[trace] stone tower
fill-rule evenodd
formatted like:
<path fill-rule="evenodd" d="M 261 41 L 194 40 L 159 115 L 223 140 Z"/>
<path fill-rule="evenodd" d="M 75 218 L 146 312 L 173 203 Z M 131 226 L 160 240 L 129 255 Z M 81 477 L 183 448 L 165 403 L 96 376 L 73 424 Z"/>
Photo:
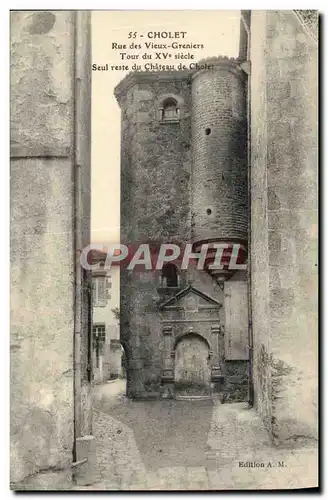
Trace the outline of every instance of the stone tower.
<path fill-rule="evenodd" d="M 114 90 L 121 109 L 121 242 L 129 245 L 175 243 L 182 247 L 191 242 L 196 253 L 202 243 L 238 243 L 247 250 L 247 204 L 246 89 L 245 75 L 238 61 L 220 57 L 207 60 L 197 66 L 197 71 L 153 72 L 138 72 L 129 74 Z M 206 262 L 205 269 L 199 270 L 191 264 L 186 271 L 182 269 L 178 258 L 175 263 L 164 266 L 162 270 L 121 271 L 121 338 L 128 356 L 128 396 L 138 398 L 207 395 L 218 391 L 230 399 L 247 400 L 248 348 L 248 318 L 246 274 L 244 270 L 233 273 L 224 269 L 217 274 L 209 269 L 210 258 Z"/>
<path fill-rule="evenodd" d="M 244 246 L 247 246 L 247 224 L 248 220 L 247 199 L 247 157 L 246 136 L 247 130 L 246 115 L 245 74 L 234 60 L 224 59 L 206 60 L 207 65 L 211 65 L 214 69 L 197 71 L 192 77 L 192 144 L 193 156 L 191 189 L 193 221 L 192 226 L 192 239 L 194 243 L 213 242 L 222 242 L 226 243 L 237 242 Z M 219 274 L 232 275 L 227 270 Z"/>

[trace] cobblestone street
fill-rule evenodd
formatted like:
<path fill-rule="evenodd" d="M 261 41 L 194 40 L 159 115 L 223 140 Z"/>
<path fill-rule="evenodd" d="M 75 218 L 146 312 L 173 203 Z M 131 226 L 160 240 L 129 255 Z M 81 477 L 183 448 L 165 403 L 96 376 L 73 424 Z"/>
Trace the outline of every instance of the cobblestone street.
<path fill-rule="evenodd" d="M 98 481 L 92 485 L 75 489 L 111 490 L 195 490 L 304 488 L 317 486 L 317 451 L 304 443 L 301 449 L 278 449 L 271 446 L 268 436 L 254 410 L 247 407 L 245 403 L 226 404 L 210 401 L 177 401 L 173 400 L 151 401 L 131 401 L 124 397 L 125 383 L 121 379 L 95 388 L 94 432 L 97 443 Z M 252 461 L 265 465 L 254 467 Z"/>

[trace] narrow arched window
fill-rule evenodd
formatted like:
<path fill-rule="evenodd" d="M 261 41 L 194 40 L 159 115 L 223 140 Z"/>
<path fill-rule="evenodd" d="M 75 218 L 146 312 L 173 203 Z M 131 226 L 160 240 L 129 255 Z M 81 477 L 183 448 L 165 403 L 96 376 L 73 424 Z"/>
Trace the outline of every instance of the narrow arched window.
<path fill-rule="evenodd" d="M 168 263 L 163 266 L 161 280 L 161 285 L 164 287 L 178 287 L 178 274 L 176 266 L 174 264 Z"/>
<path fill-rule="evenodd" d="M 177 120 L 179 117 L 179 110 L 176 99 L 171 98 L 167 98 L 163 103 L 162 112 L 162 120 L 167 121 L 173 120 Z"/>

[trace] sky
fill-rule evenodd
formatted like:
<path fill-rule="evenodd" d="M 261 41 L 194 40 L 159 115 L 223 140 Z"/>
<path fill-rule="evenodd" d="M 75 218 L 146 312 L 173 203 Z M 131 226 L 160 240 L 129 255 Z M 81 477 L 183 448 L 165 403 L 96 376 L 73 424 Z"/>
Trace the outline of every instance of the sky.
<path fill-rule="evenodd" d="M 162 43 L 167 41 L 158 39 L 153 40 L 147 39 L 147 32 L 188 32 L 184 39 L 175 40 L 180 43 L 204 44 L 203 50 L 191 50 L 195 55 L 195 61 L 212 56 L 223 55 L 237 58 L 239 47 L 239 29 L 240 11 L 219 10 L 215 11 L 137 11 L 92 11 L 92 63 L 99 65 L 125 65 L 118 54 L 126 50 L 112 50 L 112 43 L 129 45 L 133 40 L 137 43 L 151 41 Z M 106 243 L 119 243 L 120 225 L 120 109 L 113 94 L 114 88 L 129 71 L 92 71 L 92 203 L 91 238 L 92 242 Z M 128 39 L 129 32 L 138 34 L 135 39 Z M 131 65 L 134 61 L 125 61 Z M 145 53 L 144 48 L 140 53 Z M 144 37 L 140 38 L 141 33 Z"/>

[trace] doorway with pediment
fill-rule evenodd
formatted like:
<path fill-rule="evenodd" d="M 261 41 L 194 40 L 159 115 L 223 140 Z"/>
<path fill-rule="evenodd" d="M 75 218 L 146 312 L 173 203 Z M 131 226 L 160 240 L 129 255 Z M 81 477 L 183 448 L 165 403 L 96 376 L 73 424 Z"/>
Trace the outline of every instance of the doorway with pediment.
<path fill-rule="evenodd" d="M 189 286 L 165 302 L 161 309 L 163 366 L 162 377 L 163 397 L 192 398 L 211 397 L 212 391 L 218 379 L 222 380 L 223 344 L 223 336 L 221 340 L 220 313 L 221 303 L 193 286 Z"/>

